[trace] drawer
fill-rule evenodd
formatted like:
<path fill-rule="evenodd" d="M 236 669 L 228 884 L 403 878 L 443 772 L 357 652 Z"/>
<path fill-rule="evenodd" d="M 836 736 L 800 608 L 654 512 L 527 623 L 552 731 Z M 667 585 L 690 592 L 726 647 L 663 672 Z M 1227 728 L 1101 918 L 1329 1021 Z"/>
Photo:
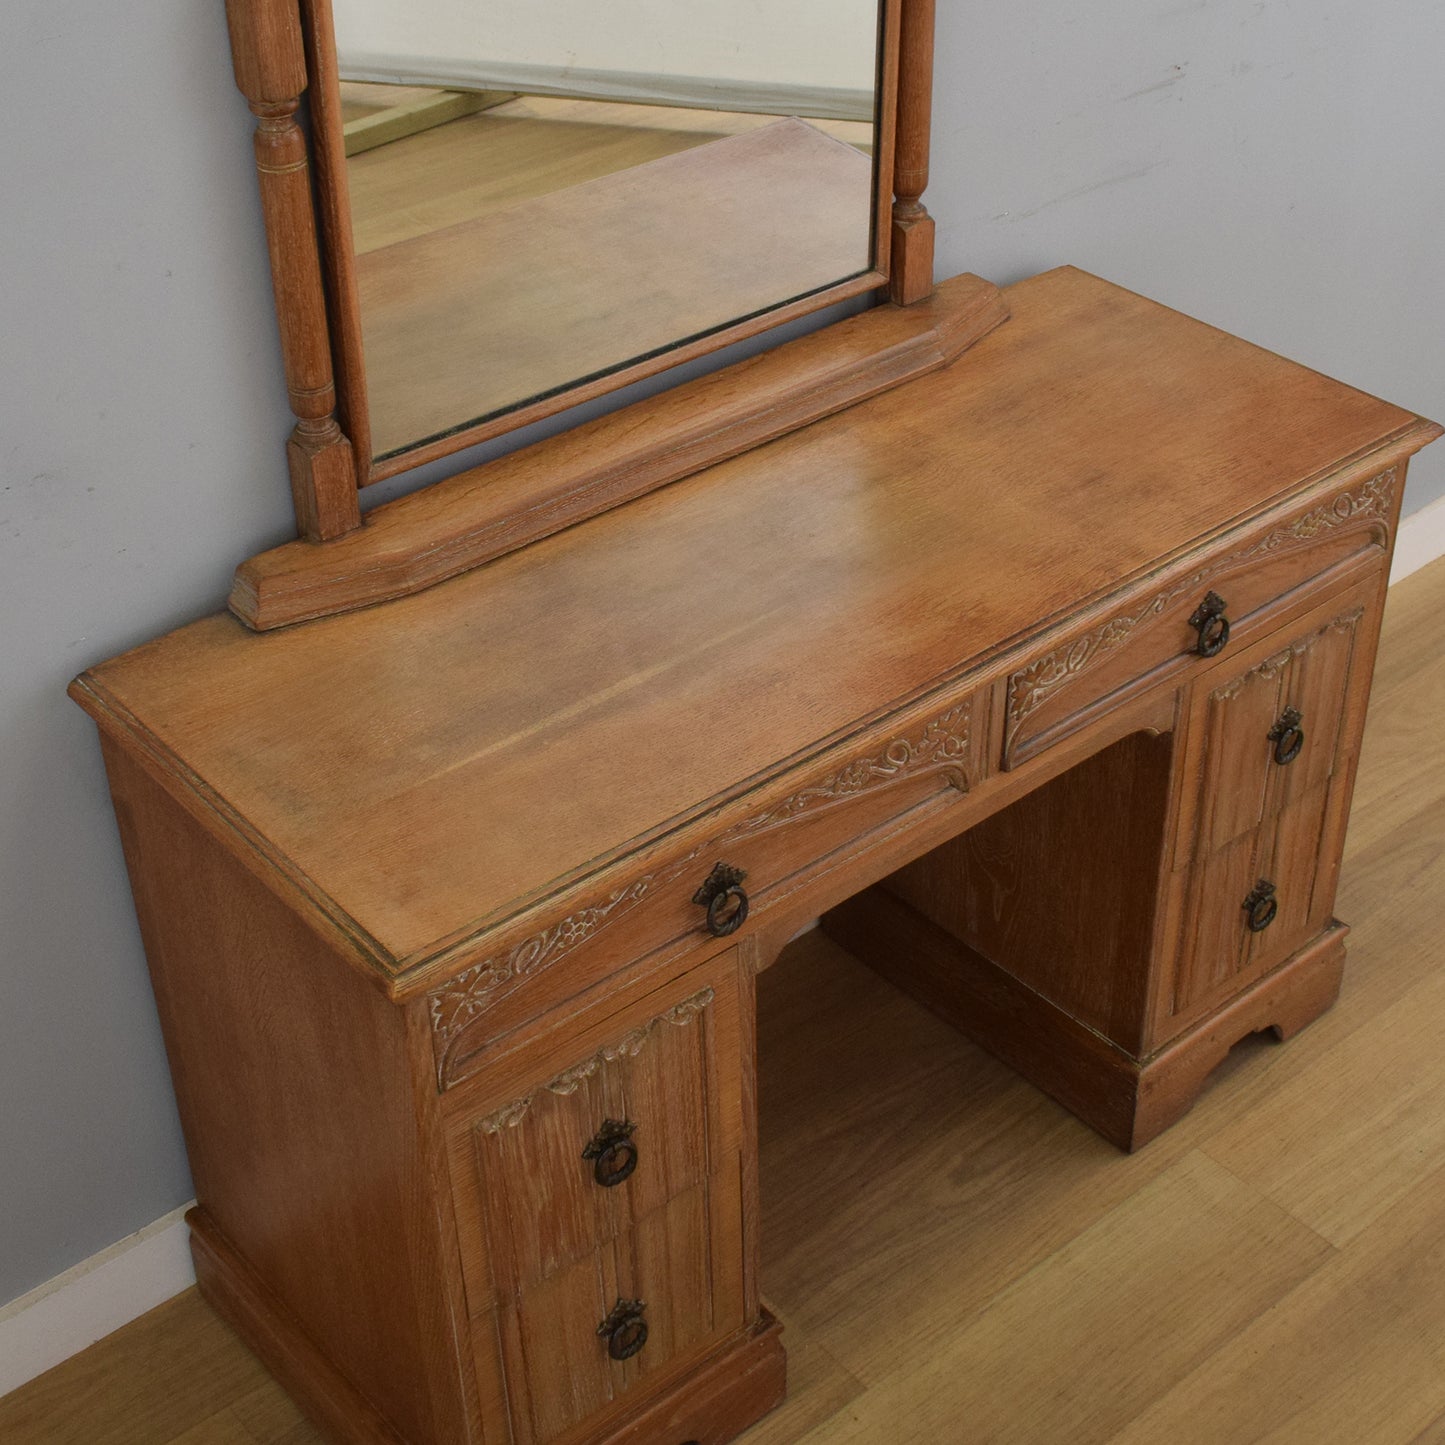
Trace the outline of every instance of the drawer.
<path fill-rule="evenodd" d="M 1186 775 L 1198 776 L 1198 797 L 1176 857 L 1187 894 L 1171 1012 L 1178 1019 L 1206 1009 L 1289 957 L 1328 925 L 1333 904 L 1333 872 L 1320 869 L 1320 859 L 1334 857 L 1336 836 L 1344 825 L 1358 726 L 1350 719 L 1352 700 L 1368 684 L 1369 644 L 1375 635 L 1374 583 L 1348 591 L 1314 612 L 1284 635 L 1264 639 L 1229 668 L 1217 668 L 1202 678 L 1191 704 Z"/>
<path fill-rule="evenodd" d="M 808 879 L 835 853 L 925 806 L 945 806 L 978 784 L 987 730 L 982 700 L 967 688 L 922 702 L 818 756 L 689 831 L 690 841 L 641 854 L 630 863 L 625 880 L 605 889 L 542 929 L 464 971 L 429 995 L 440 1088 L 452 1088 L 480 1067 L 479 1053 L 490 1042 L 607 975 L 619 965 L 686 937 L 708 938 L 708 909 L 697 897 L 719 863 L 737 871 L 751 921 L 756 921 Z M 740 899 L 720 898 L 715 916 L 721 925 Z"/>
<path fill-rule="evenodd" d="M 474 1314 L 499 1297 L 515 1296 L 575 1265 L 664 1209 L 671 1200 L 707 1187 L 715 1176 L 737 1171 L 744 1064 L 736 949 L 723 954 L 622 1009 L 570 1018 L 514 1051 L 494 1073 L 449 1100 L 453 1187 L 468 1304 Z"/>
<path fill-rule="evenodd" d="M 739 1171 L 735 1165 L 706 1186 L 694 1186 L 588 1257 L 568 1265 L 499 1306 L 493 1318 L 507 1372 L 510 1424 L 516 1445 L 545 1445 L 575 1436 L 584 1421 L 589 1439 L 605 1424 L 608 1414 L 634 1403 L 742 1328 L 744 1322 Z M 478 1349 L 494 1348 L 489 1331 L 477 1330 Z"/>
<path fill-rule="evenodd" d="M 1184 670 L 1208 665 L 1200 650 L 1220 625 L 1209 616 L 1217 601 L 1230 626 L 1229 652 L 1269 629 L 1274 606 L 1343 565 L 1386 545 L 1397 490 L 1394 469 L 1334 493 L 1287 518 L 1220 541 L 1205 559 L 1196 558 L 1041 648 L 1007 677 L 1002 762 L 1012 768 L 1086 725 L 1103 709 L 1144 688 L 1175 679 Z"/>

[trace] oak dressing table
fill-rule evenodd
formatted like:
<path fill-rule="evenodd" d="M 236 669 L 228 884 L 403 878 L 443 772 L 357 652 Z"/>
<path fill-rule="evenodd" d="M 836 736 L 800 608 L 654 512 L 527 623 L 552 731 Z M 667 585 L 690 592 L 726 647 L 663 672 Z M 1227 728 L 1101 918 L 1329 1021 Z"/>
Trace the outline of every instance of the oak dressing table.
<path fill-rule="evenodd" d="M 722 1445 L 782 1398 L 785 1354 L 759 1278 L 753 981 L 808 921 L 1005 1059 L 1122 1148 L 1138 1147 L 1182 1114 L 1232 1044 L 1263 1028 L 1288 1036 L 1333 1002 L 1344 956 L 1333 898 L 1406 464 L 1439 427 L 1080 272 L 1063 268 L 998 293 L 968 276 L 632 408 L 495 465 L 499 491 L 571 473 L 633 436 L 633 489 L 508 543 L 509 512 L 462 486 L 305 553 L 289 549 L 241 569 L 234 614 L 206 618 L 82 675 L 71 691 L 99 725 L 195 1177 L 194 1250 L 201 1287 L 330 1435 L 349 1442 Z M 422 549 L 406 533 L 450 505 L 496 509 Z M 694 466 L 698 415 L 712 419 L 714 456 Z M 293 480 L 317 460 L 314 432 L 293 445 Z"/>

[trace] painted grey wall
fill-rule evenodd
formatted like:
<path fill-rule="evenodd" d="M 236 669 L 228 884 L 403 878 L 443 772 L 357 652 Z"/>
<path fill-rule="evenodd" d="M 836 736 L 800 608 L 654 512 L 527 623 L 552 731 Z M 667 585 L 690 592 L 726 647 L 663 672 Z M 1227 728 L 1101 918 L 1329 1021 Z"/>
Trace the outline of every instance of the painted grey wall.
<path fill-rule="evenodd" d="M 12 1298 L 185 1201 L 190 1184 L 92 728 L 62 691 L 81 668 L 221 604 L 234 562 L 287 536 L 290 515 L 280 455 L 287 424 L 244 107 L 231 86 L 221 0 L 9 0 L 0 72 L 10 122 L 0 166 L 0 593 L 0 1202 L 0 1302 Z M 1071 261 L 1426 413 L 1445 414 L 1444 95 L 1436 77 L 1445 49 L 1445 9 L 1435 0 L 1008 0 L 944 0 L 940 13 L 932 207 L 940 223 L 940 275 L 971 268 L 1002 282 Z M 1418 462 L 1407 509 L 1445 492 L 1445 448 Z"/>

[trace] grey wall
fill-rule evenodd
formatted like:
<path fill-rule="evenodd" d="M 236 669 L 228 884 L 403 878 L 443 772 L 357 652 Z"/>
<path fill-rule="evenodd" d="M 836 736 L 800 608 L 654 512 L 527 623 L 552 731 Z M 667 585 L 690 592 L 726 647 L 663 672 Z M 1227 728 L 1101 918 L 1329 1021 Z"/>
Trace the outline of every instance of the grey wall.
<path fill-rule="evenodd" d="M 221 603 L 234 562 L 289 532 L 281 447 L 287 426 L 244 107 L 231 86 L 221 0 L 9 0 L 0 72 L 10 120 L 0 162 L 0 585 L 5 599 L 0 674 L 0 1302 L 11 1298 L 182 1203 L 190 1194 L 185 1162 L 93 733 L 62 691 L 78 670 Z M 1425 413 L 1445 414 L 1445 275 L 1438 237 L 1445 220 L 1445 96 L 1435 76 L 1445 52 L 1445 9 L 1435 0 L 1008 0 L 947 0 L 940 6 L 933 209 L 940 223 L 940 275 L 970 268 L 1005 282 L 1064 261 L 1081 265 Z M 1418 462 L 1407 509 L 1445 492 L 1445 448 Z"/>

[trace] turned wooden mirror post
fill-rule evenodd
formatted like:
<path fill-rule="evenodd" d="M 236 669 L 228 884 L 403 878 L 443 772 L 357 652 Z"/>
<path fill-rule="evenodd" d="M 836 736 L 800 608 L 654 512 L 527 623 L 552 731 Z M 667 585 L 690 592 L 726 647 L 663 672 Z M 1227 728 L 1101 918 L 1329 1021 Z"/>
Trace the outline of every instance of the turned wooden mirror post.
<path fill-rule="evenodd" d="M 896 305 L 911 305 L 933 292 L 934 221 L 920 200 L 928 185 L 933 68 L 935 0 L 909 0 L 902 9 L 900 37 L 900 73 L 893 184 L 890 295 Z"/>
<path fill-rule="evenodd" d="M 377 429 L 368 392 L 345 154 L 336 34 L 330 0 L 226 0 L 236 79 L 256 118 L 257 161 L 289 396 L 297 420 L 287 451 L 299 533 L 308 542 L 332 542 L 361 528 L 361 487 L 537 420 L 851 296 L 872 292 L 904 307 L 933 295 L 933 223 L 921 201 L 927 178 L 935 0 L 878 0 L 872 151 L 875 157 L 871 234 L 855 275 L 831 273 L 821 286 L 753 311 L 743 306 L 730 322 L 643 354 L 607 372 L 592 375 L 406 446 L 372 458 L 372 438 Z M 297 122 L 304 95 L 309 106 L 310 128 Z"/>
<path fill-rule="evenodd" d="M 361 525 L 356 466 L 352 448 L 335 417 L 336 393 L 306 137 L 295 117 L 309 79 L 299 13 L 294 0 L 228 0 L 227 11 L 236 81 L 257 120 L 254 143 L 288 394 L 297 423 L 286 448 L 299 533 L 312 542 L 340 536 Z"/>

